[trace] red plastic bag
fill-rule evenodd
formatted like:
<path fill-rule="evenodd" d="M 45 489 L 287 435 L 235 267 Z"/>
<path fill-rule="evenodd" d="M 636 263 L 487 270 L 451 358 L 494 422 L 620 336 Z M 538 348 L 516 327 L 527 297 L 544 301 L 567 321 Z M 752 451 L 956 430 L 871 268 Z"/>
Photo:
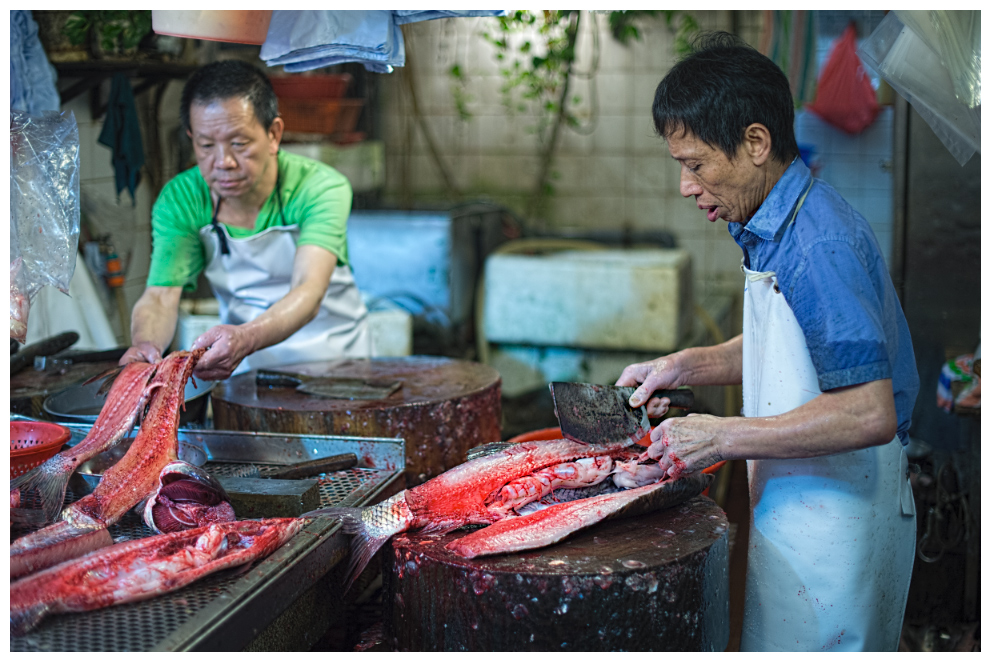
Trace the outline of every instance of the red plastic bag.
<path fill-rule="evenodd" d="M 856 52 L 856 32 L 854 26 L 850 25 L 836 43 L 820 75 L 815 102 L 807 107 L 828 123 L 850 134 L 860 133 L 874 121 L 880 109 L 876 99 L 876 94 L 864 69 L 862 62 Z"/>

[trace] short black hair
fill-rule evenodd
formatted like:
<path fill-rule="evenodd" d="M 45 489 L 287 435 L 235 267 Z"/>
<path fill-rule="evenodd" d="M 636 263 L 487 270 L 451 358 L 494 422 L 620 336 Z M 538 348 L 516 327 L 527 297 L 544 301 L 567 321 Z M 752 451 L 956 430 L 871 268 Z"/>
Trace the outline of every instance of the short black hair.
<path fill-rule="evenodd" d="M 652 109 L 655 128 L 658 134 L 666 138 L 678 131 L 687 130 L 704 142 L 723 151 L 732 160 L 743 141 L 745 127 L 758 122 L 768 128 L 772 141 L 772 157 L 786 164 L 800 154 L 794 134 L 794 104 L 789 83 L 781 69 L 771 60 L 736 36 L 725 32 L 710 32 L 699 35 L 693 42 L 691 53 L 676 63 L 657 86 Z"/>
<path fill-rule="evenodd" d="M 180 119 L 184 129 L 190 132 L 190 108 L 193 103 L 205 103 L 233 98 L 245 98 L 252 104 L 256 117 L 267 131 L 278 114 L 278 100 L 267 76 L 254 66 L 238 60 L 222 60 L 204 66 L 196 70 L 184 86 L 181 98 Z"/>

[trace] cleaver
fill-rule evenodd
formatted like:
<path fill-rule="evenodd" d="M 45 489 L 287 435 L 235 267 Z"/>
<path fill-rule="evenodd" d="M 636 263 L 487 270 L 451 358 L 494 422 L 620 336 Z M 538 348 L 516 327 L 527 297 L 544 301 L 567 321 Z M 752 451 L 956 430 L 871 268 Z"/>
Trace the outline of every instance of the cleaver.
<path fill-rule="evenodd" d="M 360 378 L 340 377 L 315 377 L 284 371 L 262 369 L 257 371 L 256 386 L 294 388 L 298 391 L 315 396 L 334 399 L 357 400 L 376 400 L 388 397 L 401 388 L 402 380 L 369 380 Z"/>
<path fill-rule="evenodd" d="M 635 409 L 629 405 L 629 399 L 636 388 L 582 383 L 554 382 L 549 385 L 556 413 L 564 438 L 596 446 L 632 445 L 649 433 L 650 427 L 645 404 Z M 670 398 L 670 407 L 689 409 L 694 403 L 694 394 L 690 389 L 656 390 L 653 396 Z"/>

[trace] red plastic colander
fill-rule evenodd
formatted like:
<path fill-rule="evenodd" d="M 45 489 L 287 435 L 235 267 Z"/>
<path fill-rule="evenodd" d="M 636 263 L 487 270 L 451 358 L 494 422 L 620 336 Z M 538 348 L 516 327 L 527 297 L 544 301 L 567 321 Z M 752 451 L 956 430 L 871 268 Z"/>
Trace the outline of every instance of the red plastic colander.
<path fill-rule="evenodd" d="M 71 431 L 63 426 L 52 423 L 39 421 L 10 421 L 10 478 L 12 479 L 38 466 L 56 454 L 71 437 Z"/>

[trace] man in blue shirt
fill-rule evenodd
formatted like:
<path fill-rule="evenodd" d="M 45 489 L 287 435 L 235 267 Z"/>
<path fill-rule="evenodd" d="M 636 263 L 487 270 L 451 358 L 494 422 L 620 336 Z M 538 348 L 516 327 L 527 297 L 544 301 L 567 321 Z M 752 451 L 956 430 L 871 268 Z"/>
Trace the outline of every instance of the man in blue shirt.
<path fill-rule="evenodd" d="M 748 459 L 752 518 L 742 650 L 896 650 L 914 553 L 915 518 L 903 449 L 919 384 L 908 328 L 876 241 L 866 221 L 827 184 L 814 178 L 799 158 L 793 130 L 794 112 L 788 81 L 774 63 L 733 36 L 719 32 L 699 40 L 695 52 L 674 66 L 657 88 L 653 108 L 655 127 L 681 168 L 680 194 L 693 197 L 710 222 L 727 221 L 729 232 L 742 249 L 745 279 L 744 334 L 717 346 L 693 348 L 626 368 L 616 384 L 638 387 L 629 401 L 632 406 L 644 404 L 653 418 L 667 413 L 668 400 L 650 396 L 656 390 L 686 385 L 744 384 L 744 417 L 725 418 L 705 415 L 669 418 L 652 431 L 648 453 L 674 478 L 728 459 Z"/>

